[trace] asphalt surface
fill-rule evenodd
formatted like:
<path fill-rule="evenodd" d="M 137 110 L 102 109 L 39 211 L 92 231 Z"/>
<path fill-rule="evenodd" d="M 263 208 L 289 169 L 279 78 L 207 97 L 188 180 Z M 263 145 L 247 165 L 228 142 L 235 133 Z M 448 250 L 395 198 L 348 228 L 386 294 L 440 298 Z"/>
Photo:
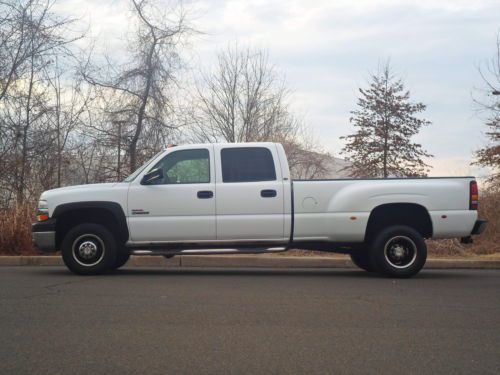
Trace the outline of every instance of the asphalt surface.
<path fill-rule="evenodd" d="M 74 276 L 62 267 L 0 267 L 0 374 L 235 374 L 475 374 L 500 374 L 500 270 L 425 270 L 411 280 L 386 279 L 355 270 L 326 269 L 290 270 L 256 269 L 168 269 L 126 268 L 111 275 L 92 277 Z"/>

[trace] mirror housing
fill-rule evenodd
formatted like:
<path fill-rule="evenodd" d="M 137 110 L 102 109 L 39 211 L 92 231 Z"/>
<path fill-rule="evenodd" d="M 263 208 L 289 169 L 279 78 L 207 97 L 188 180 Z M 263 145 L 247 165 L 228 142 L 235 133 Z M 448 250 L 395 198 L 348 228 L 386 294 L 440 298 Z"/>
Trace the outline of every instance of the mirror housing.
<path fill-rule="evenodd" d="M 141 185 L 148 185 L 152 184 L 157 181 L 163 179 L 163 169 L 161 168 L 156 168 L 144 175 L 141 180 Z"/>

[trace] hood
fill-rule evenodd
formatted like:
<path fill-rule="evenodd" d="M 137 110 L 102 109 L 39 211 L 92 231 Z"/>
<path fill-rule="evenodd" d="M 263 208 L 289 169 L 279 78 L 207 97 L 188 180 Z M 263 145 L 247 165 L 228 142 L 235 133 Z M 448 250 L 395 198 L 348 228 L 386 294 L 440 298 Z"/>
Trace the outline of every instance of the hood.
<path fill-rule="evenodd" d="M 42 193 L 41 198 L 42 199 L 50 198 L 52 196 L 76 190 L 82 191 L 86 191 L 93 190 L 91 191 L 103 190 L 107 190 L 115 186 L 120 183 L 99 183 L 95 184 L 75 185 L 48 190 Z"/>

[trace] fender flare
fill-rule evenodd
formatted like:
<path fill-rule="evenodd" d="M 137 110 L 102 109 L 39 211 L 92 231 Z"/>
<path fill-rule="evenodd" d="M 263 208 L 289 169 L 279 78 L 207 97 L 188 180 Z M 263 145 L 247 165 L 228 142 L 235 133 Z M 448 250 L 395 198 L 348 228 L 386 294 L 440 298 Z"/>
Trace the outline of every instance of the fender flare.
<path fill-rule="evenodd" d="M 116 220 L 117 225 L 119 233 L 118 232 L 119 237 L 125 241 L 127 241 L 129 237 L 129 232 L 126 217 L 122 207 L 119 203 L 115 202 L 107 201 L 83 201 L 81 202 L 74 202 L 61 204 L 57 206 L 54 210 L 51 217 L 56 219 L 64 214 L 72 211 L 76 211 L 84 209 L 104 209 L 110 212 Z"/>

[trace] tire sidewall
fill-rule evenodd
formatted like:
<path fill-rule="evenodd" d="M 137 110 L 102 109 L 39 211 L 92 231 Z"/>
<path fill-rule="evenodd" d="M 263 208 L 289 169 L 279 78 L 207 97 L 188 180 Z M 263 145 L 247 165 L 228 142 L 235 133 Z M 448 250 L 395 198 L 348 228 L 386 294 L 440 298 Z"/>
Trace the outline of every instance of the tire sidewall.
<path fill-rule="evenodd" d="M 117 255 L 116 248 L 116 240 L 110 231 L 102 225 L 90 223 L 84 223 L 76 226 L 67 233 L 62 242 L 61 249 L 63 260 L 68 268 L 75 273 L 82 275 L 93 275 L 100 274 L 107 271 L 114 264 Z M 73 244 L 81 235 L 89 234 L 98 237 L 104 245 L 104 253 L 101 259 L 96 264 L 89 266 L 85 266 L 77 262 L 73 254 Z"/>
<path fill-rule="evenodd" d="M 368 272 L 374 272 L 375 268 L 372 262 L 369 252 L 368 253 L 367 249 L 362 248 L 364 249 L 359 249 L 353 250 L 350 254 L 351 261 L 359 268 L 364 270 Z"/>
<path fill-rule="evenodd" d="M 120 249 L 117 253 L 115 260 L 113 264 L 110 268 L 111 270 L 115 270 L 120 268 L 121 267 L 126 264 L 130 257 L 130 254 L 127 249 Z"/>
<path fill-rule="evenodd" d="M 420 233 L 411 227 L 405 226 L 391 226 L 381 231 L 374 239 L 371 245 L 370 254 L 372 262 L 378 272 L 387 276 L 401 278 L 407 278 L 416 274 L 422 269 L 425 264 L 427 256 L 427 248 L 424 240 Z M 395 267 L 388 262 L 385 256 L 385 246 L 390 239 L 397 236 L 405 236 L 412 240 L 416 246 L 416 258 L 410 266 L 403 268 L 399 268 Z"/>

